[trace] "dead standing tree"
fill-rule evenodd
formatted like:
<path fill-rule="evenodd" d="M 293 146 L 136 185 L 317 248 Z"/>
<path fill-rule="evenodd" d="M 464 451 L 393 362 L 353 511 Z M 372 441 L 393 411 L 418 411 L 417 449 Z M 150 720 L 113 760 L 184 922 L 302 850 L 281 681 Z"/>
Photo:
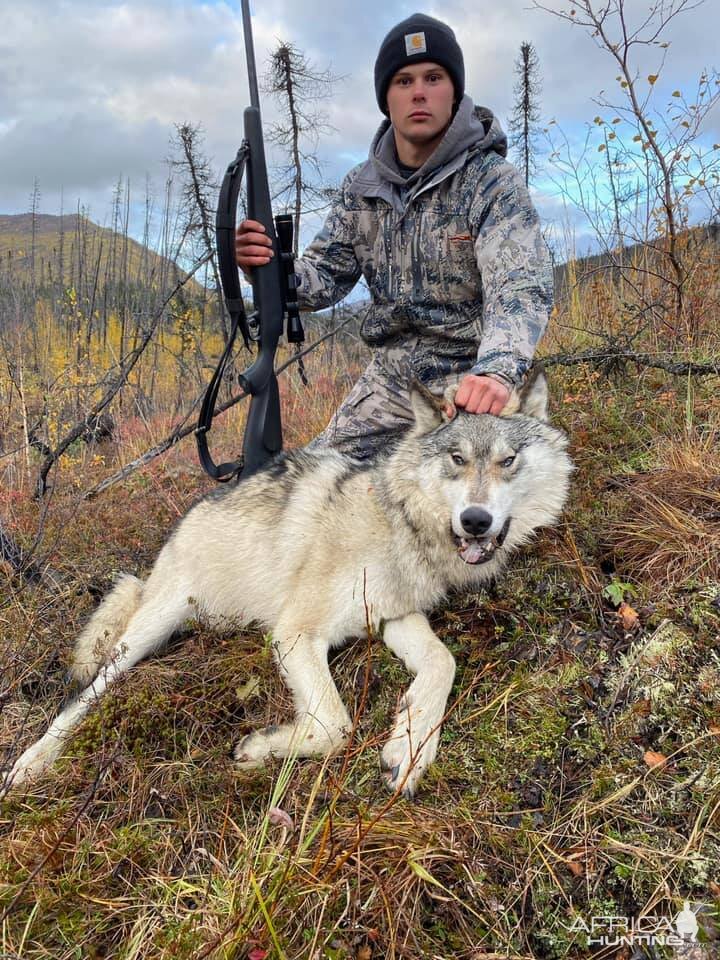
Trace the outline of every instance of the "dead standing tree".
<path fill-rule="evenodd" d="M 180 192 L 181 215 L 184 221 L 181 245 L 189 240 L 193 260 L 206 259 L 211 270 L 217 297 L 219 325 L 225 344 L 229 339 L 215 249 L 214 230 L 215 203 L 218 187 L 209 162 L 202 152 L 203 130 L 199 124 L 175 124 L 176 135 L 171 144 L 180 157 L 170 161 L 171 165 L 180 170 L 182 177 Z"/>
<path fill-rule="evenodd" d="M 519 168 L 523 172 L 526 186 L 529 186 L 530 178 L 536 167 L 535 159 L 538 148 L 539 125 L 541 116 L 539 102 L 541 87 L 539 60 L 534 46 L 528 42 L 522 42 L 520 49 L 520 54 L 515 64 L 517 80 L 514 90 L 515 100 L 512 114 L 509 122 L 510 144 L 515 152 Z"/>
<path fill-rule="evenodd" d="M 116 370 L 108 374 L 100 385 L 102 392 L 100 399 L 91 406 L 87 414 L 61 437 L 55 447 L 47 453 L 40 467 L 37 482 L 37 495 L 40 499 L 46 494 L 48 486 L 48 476 L 51 470 L 71 445 L 94 429 L 104 411 L 127 384 L 130 374 L 148 347 L 152 342 L 157 329 L 165 316 L 169 305 L 177 295 L 203 265 L 205 261 L 200 259 L 188 273 L 180 277 L 172 289 L 166 293 L 148 319 L 134 348 L 121 358 Z"/>
<path fill-rule="evenodd" d="M 720 100 L 720 76 L 714 71 L 703 71 L 694 94 L 687 99 L 680 90 L 673 91 L 667 110 L 661 114 L 653 111 L 653 95 L 664 70 L 669 43 L 664 37 L 671 22 L 679 15 L 699 8 L 704 0 L 652 0 L 635 26 L 629 22 L 628 0 L 579 0 L 566 10 L 554 10 L 535 0 L 535 7 L 589 31 L 596 44 L 613 58 L 619 69 L 617 80 L 622 97 L 609 99 L 602 91 L 595 101 L 610 117 L 596 116 L 594 123 L 605 132 L 604 140 L 597 149 L 602 153 L 612 144 L 615 153 L 614 168 L 635 174 L 639 186 L 621 202 L 616 191 L 612 199 L 612 232 L 653 252 L 653 261 L 644 268 L 645 275 L 670 292 L 671 305 L 659 307 L 643 292 L 642 312 L 657 318 L 677 339 L 683 332 L 690 340 L 696 339 L 698 318 L 687 313 L 686 295 L 694 264 L 691 256 L 684 256 L 682 235 L 690 223 L 690 202 L 705 200 L 708 212 L 718 209 L 713 197 L 720 179 L 720 145 L 704 148 L 700 144 L 704 121 Z M 641 52 L 658 51 L 659 62 L 643 77 L 637 62 Z M 586 178 L 568 153 L 566 170 L 579 186 Z M 644 284 L 632 278 L 628 269 L 621 266 L 625 280 L 637 289 Z M 595 216 L 596 230 L 601 226 L 603 215 Z M 554 150 L 554 159 L 560 159 L 560 150 Z"/>
<path fill-rule="evenodd" d="M 326 115 L 312 108 L 314 104 L 329 97 L 333 83 L 339 80 L 327 70 L 320 71 L 307 61 L 306 56 L 291 43 L 281 42 L 271 56 L 269 69 L 265 77 L 264 90 L 275 97 L 286 118 L 271 125 L 267 137 L 269 142 L 281 148 L 289 160 L 280 172 L 282 185 L 276 197 L 287 196 L 287 206 L 293 210 L 295 227 L 293 252 L 297 257 L 301 215 L 306 197 L 313 202 L 315 211 L 327 205 L 326 191 L 318 183 L 320 176 L 320 165 L 315 151 L 320 133 L 330 130 Z M 317 179 L 312 179 L 308 174 L 308 169 L 314 170 Z M 310 149 L 304 149 L 303 143 L 310 141 Z"/>

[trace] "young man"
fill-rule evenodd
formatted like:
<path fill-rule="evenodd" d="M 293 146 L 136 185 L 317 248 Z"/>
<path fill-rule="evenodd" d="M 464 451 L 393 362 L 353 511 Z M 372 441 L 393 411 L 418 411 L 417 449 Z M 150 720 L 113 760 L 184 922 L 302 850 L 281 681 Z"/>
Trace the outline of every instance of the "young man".
<path fill-rule="evenodd" d="M 464 91 L 464 59 L 451 28 L 434 18 L 416 13 L 392 29 L 383 41 L 375 65 L 375 89 L 379 107 L 386 117 L 371 146 L 369 159 L 349 172 L 321 230 L 296 263 L 299 303 L 306 309 L 322 309 L 344 298 L 363 275 L 373 298 L 360 330 L 374 354 L 369 366 L 315 444 L 331 444 L 359 456 L 367 455 L 411 420 L 407 387 L 414 376 L 436 393 L 458 384 L 455 404 L 472 413 L 501 413 L 513 386 L 522 382 L 545 326 L 552 301 L 552 272 L 538 219 L 519 172 L 505 160 L 508 142 L 496 119 L 488 108 L 476 107 Z M 245 220 L 236 231 L 236 259 L 246 273 L 274 255 L 262 224 Z"/>

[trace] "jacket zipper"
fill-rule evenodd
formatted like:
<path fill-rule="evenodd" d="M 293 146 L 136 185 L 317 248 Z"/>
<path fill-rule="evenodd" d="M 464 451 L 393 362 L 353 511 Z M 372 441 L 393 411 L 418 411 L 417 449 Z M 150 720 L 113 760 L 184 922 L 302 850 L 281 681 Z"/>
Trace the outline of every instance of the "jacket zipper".
<path fill-rule="evenodd" d="M 416 226 L 411 243 L 411 263 L 410 267 L 411 271 L 412 287 L 413 292 L 412 297 L 413 302 L 418 302 L 421 297 L 420 270 L 419 266 L 420 260 L 420 249 L 419 251 L 422 222 L 422 207 L 418 205 L 417 212 L 417 219 Z"/>
<path fill-rule="evenodd" d="M 390 295 L 394 297 L 396 268 L 392 254 L 392 238 L 394 230 L 393 217 L 394 213 L 392 204 L 388 204 L 388 210 L 385 222 L 384 233 L 385 255 L 388 268 L 388 286 Z"/>

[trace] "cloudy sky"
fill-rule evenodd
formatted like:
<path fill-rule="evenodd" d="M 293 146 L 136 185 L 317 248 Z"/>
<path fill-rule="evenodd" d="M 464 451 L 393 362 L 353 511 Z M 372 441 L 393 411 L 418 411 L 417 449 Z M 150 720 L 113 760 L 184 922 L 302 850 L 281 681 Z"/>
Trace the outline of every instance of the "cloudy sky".
<path fill-rule="evenodd" d="M 100 0 L 0 0 L 0 213 L 26 212 L 35 178 L 39 184 L 41 213 L 74 210 L 80 202 L 96 221 L 108 222 L 113 186 L 121 178 L 130 179 L 132 198 L 140 204 L 147 180 L 161 197 L 171 136 L 176 122 L 202 123 L 206 136 L 205 150 L 219 172 L 233 156 L 241 137 L 242 111 L 248 99 L 239 3 L 162 0 L 132 0 L 117 4 Z M 257 61 L 261 68 L 278 40 L 291 41 L 318 67 L 342 76 L 323 105 L 332 129 L 323 136 L 318 148 L 326 180 L 337 183 L 349 168 L 364 157 L 381 117 L 373 96 L 372 69 L 379 44 L 389 27 L 418 10 L 443 19 L 454 28 L 466 56 L 466 89 L 475 101 L 493 108 L 505 126 L 512 104 L 513 66 L 521 41 L 532 41 L 539 55 L 543 80 L 542 107 L 545 123 L 553 119 L 578 150 L 598 109 L 593 100 L 601 90 L 615 94 L 617 69 L 608 53 L 599 50 L 587 33 L 533 7 L 532 0 L 412 2 L 397 0 L 264 0 L 252 4 Z M 702 67 L 719 68 L 720 0 L 708 0 L 673 21 L 663 39 L 670 42 L 666 64 L 652 92 L 661 108 L 675 88 L 690 92 Z M 558 224 L 564 208 L 548 170 L 538 178 L 535 196 L 543 217 Z M 655 72 L 663 51 L 638 48 L 640 76 Z M 631 22 L 640 23 L 651 0 L 625 0 Z M 720 140 L 720 111 L 716 110 L 704 130 L 707 143 Z M 565 214 L 581 240 L 586 229 L 572 209 Z M 266 123 L 272 120 L 275 105 L 265 99 L 262 110 Z M 544 0 L 554 10 L 570 9 L 562 0 Z"/>

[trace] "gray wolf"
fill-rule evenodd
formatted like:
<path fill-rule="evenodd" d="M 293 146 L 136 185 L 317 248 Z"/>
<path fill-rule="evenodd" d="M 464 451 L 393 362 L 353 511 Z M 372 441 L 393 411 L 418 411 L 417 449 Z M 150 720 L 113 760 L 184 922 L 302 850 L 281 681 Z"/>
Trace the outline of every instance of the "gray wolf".
<path fill-rule="evenodd" d="M 455 659 L 432 630 L 425 615 L 453 589 L 472 589 L 496 575 L 513 551 L 537 529 L 555 523 L 565 502 L 572 468 L 565 435 L 547 422 L 547 390 L 544 375 L 532 377 L 501 416 L 442 413 L 443 403 L 417 384 L 410 392 L 415 422 L 388 453 L 361 462 L 331 449 L 282 454 L 265 468 L 232 488 L 216 490 L 189 511 L 161 551 L 146 581 L 124 575 L 105 599 L 75 643 L 71 674 L 86 689 L 58 715 L 44 736 L 21 755 L 6 778 L 6 789 L 42 772 L 60 753 L 72 730 L 107 687 L 139 661 L 160 648 L 187 618 L 201 616 L 238 623 L 257 623 L 271 632 L 273 650 L 282 678 L 294 696 L 295 716 L 291 722 L 250 733 L 238 742 L 234 755 L 241 768 L 261 764 L 271 755 L 323 756 L 339 751 L 346 744 L 351 722 L 328 667 L 327 652 L 350 637 L 366 634 L 368 622 L 415 677 L 400 703 L 393 731 L 382 751 L 382 766 L 388 787 L 412 796 L 424 771 L 436 756 L 441 726 L 455 673 Z"/>

